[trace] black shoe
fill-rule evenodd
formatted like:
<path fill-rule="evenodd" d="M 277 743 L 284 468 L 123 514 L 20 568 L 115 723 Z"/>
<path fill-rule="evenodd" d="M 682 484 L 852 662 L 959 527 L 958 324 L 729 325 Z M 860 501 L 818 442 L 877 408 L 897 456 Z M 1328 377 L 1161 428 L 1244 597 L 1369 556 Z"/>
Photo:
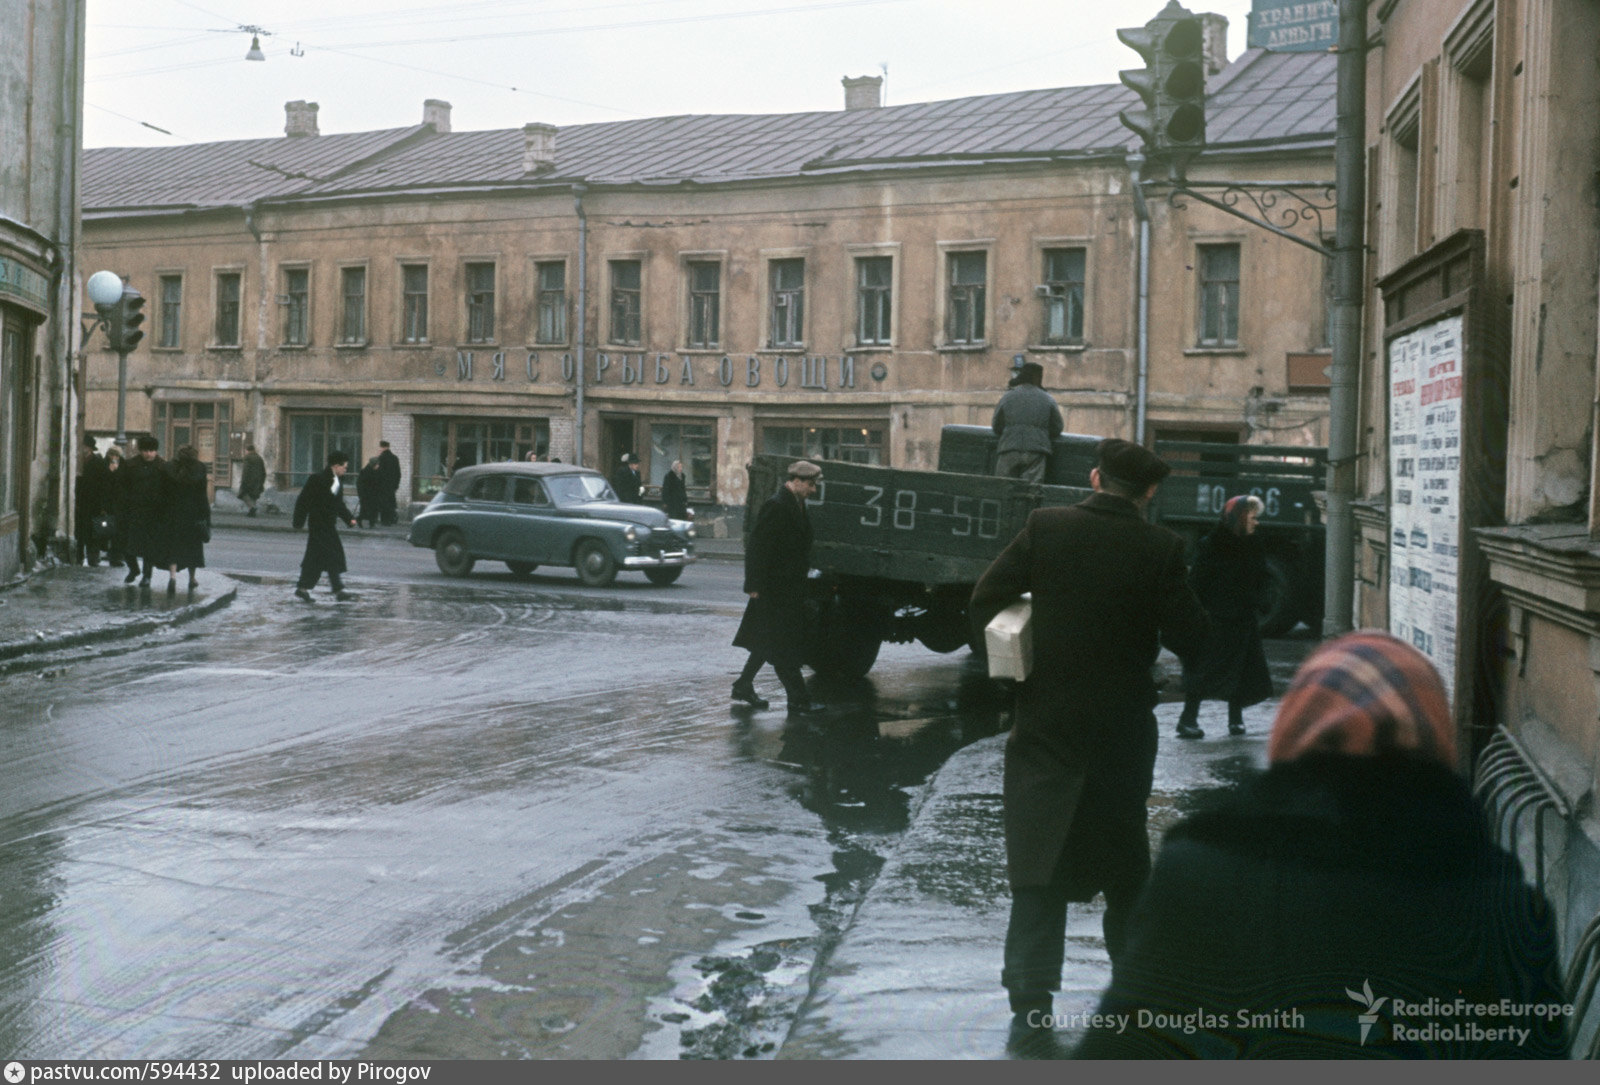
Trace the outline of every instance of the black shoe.
<path fill-rule="evenodd" d="M 335 591 L 335 599 L 340 602 L 347 602 L 354 601 L 358 598 L 354 593 L 344 590 Z"/>
<path fill-rule="evenodd" d="M 770 703 L 759 695 L 751 683 L 743 683 L 735 681 L 732 688 L 732 698 L 737 701 L 742 701 L 758 709 L 766 709 L 770 707 Z"/>
<path fill-rule="evenodd" d="M 1244 735 L 1246 731 L 1242 718 L 1230 718 L 1228 728 L 1229 734 L 1233 736 L 1239 736 Z"/>
<path fill-rule="evenodd" d="M 791 717 L 816 715 L 822 713 L 825 709 L 823 705 L 818 704 L 807 701 L 790 702 L 787 709 L 787 715 Z"/>
<path fill-rule="evenodd" d="M 149 588 L 151 585 L 151 576 L 146 573 L 139 581 L 139 586 L 142 588 Z"/>
<path fill-rule="evenodd" d="M 314 602 L 313 598 L 308 590 L 301 588 L 296 588 L 294 594 L 297 598 L 305 602 Z"/>
<path fill-rule="evenodd" d="M 1184 720 L 1179 723 L 1176 732 L 1177 737 L 1185 739 L 1199 739 L 1204 737 L 1204 732 L 1196 722 Z"/>
<path fill-rule="evenodd" d="M 1023 1015 L 1013 1015 L 1006 1046 L 1007 1052 L 1012 1058 L 1026 1060 L 1054 1060 L 1068 1058 L 1068 1051 L 1055 1034 L 1052 1019 L 1047 1015 L 1033 1018 L 1037 1023 L 1031 1025 Z"/>

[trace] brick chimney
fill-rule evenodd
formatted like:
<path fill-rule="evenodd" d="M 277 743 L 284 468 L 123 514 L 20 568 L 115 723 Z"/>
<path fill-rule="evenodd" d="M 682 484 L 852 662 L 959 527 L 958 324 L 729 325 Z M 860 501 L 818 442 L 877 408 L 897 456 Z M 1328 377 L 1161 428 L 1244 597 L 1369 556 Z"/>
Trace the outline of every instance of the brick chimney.
<path fill-rule="evenodd" d="M 432 99 L 424 100 L 423 124 L 431 126 L 436 133 L 444 134 L 451 132 L 451 103 L 442 100 Z"/>
<path fill-rule="evenodd" d="M 841 80 L 845 93 L 845 111 L 851 111 L 881 108 L 881 89 L 883 80 L 881 76 L 863 76 L 854 78 L 846 77 Z"/>
<path fill-rule="evenodd" d="M 292 138 L 301 137 L 313 137 L 319 134 L 317 119 L 318 103 L 301 100 L 287 102 L 285 106 L 286 116 L 285 135 Z"/>
<path fill-rule="evenodd" d="M 1225 16 L 1214 13 L 1201 13 L 1199 17 L 1202 24 L 1202 51 L 1206 76 L 1214 76 L 1226 68 L 1229 62 L 1227 54 L 1227 31 L 1229 23 Z"/>
<path fill-rule="evenodd" d="M 556 143 L 558 129 L 553 125 L 535 122 L 524 125 L 523 167 L 525 174 L 551 169 L 555 166 Z"/>

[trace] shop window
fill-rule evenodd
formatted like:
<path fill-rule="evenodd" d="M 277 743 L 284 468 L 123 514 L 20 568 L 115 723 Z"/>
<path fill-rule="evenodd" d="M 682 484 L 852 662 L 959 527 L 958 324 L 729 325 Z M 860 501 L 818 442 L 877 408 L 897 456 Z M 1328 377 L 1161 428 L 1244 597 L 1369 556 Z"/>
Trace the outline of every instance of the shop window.
<path fill-rule="evenodd" d="M 196 449 L 199 460 L 206 465 L 212 476 L 214 485 L 225 486 L 230 483 L 230 431 L 231 403 L 224 401 L 183 401 L 157 400 L 154 406 L 153 435 L 158 439 L 163 454 L 170 460 L 179 448 L 188 445 Z"/>
<path fill-rule="evenodd" d="M 683 461 L 686 487 L 691 500 L 710 501 L 714 488 L 715 446 L 714 426 L 710 423 L 696 424 L 653 422 L 649 424 L 650 452 L 647 468 L 648 484 L 659 494 L 659 487 L 675 460 Z"/>
<path fill-rule="evenodd" d="M 281 340 L 285 346 L 306 346 L 309 341 L 309 268 L 296 268 L 284 268 L 283 273 L 283 296 L 280 300 L 284 307 L 284 322 Z"/>
<path fill-rule="evenodd" d="M 182 275 L 161 275 L 159 279 L 159 319 L 158 344 L 161 348 L 174 349 L 181 346 L 182 306 Z"/>
<path fill-rule="evenodd" d="M 451 475 L 463 468 L 483 463 L 524 462 L 529 453 L 549 446 L 548 422 L 543 419 L 532 420 L 423 417 L 417 420 L 416 462 L 414 471 L 415 499 L 424 499 L 443 488 Z"/>
<path fill-rule="evenodd" d="M 766 426 L 762 428 L 761 449 L 763 453 L 798 459 L 829 460 L 874 465 L 884 463 L 883 437 L 887 427 L 879 422 L 867 425 L 849 424 L 813 426 Z"/>
<path fill-rule="evenodd" d="M 361 460 L 362 414 L 358 411 L 339 411 L 335 412 L 291 412 L 288 416 L 289 443 L 287 471 L 283 473 L 283 487 L 298 488 L 312 475 L 321 472 L 327 465 L 327 456 L 331 451 L 340 450 L 347 454 L 352 465 L 360 466 Z"/>

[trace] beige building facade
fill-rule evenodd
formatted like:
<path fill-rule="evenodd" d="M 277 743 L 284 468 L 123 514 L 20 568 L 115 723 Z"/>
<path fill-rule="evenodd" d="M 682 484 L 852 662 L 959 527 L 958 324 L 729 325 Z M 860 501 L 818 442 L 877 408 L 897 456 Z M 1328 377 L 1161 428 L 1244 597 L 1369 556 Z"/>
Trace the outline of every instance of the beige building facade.
<path fill-rule="evenodd" d="M 1072 432 L 1319 445 L 1326 439 L 1324 267 L 1320 254 L 1197 203 L 1165 202 L 1151 189 L 1149 367 L 1140 396 L 1137 205 L 1117 111 L 1133 100 L 1121 87 L 1072 88 L 883 108 L 869 79 L 839 114 L 679 118 L 503 132 L 452 132 L 448 105 L 430 100 L 419 127 L 353 135 L 319 135 L 316 106 L 289 102 L 284 138 L 185 148 L 88 152 L 84 260 L 123 273 L 150 298 L 148 347 L 132 356 L 128 424 L 156 433 L 164 447 L 193 442 L 226 490 L 247 440 L 268 459 L 270 490 L 293 491 L 334 446 L 363 462 L 387 439 L 403 463 L 402 499 L 426 500 L 459 465 L 538 453 L 611 471 L 625 451 L 640 455 L 651 495 L 675 458 L 686 463 L 692 505 L 743 506 L 749 458 L 765 452 L 933 468 L 942 424 L 987 423 L 1016 363 L 1038 361 Z M 1250 54 L 1213 76 L 1213 175 L 1325 183 L 1331 175 L 1332 61 Z M 85 426 L 104 433 L 115 418 L 114 356 L 92 356 Z"/>
<path fill-rule="evenodd" d="M 1362 490 L 1356 585 L 1357 623 L 1448 636 L 1460 650 L 1454 671 L 1458 712 L 1503 837 L 1518 847 L 1531 874 L 1545 884 L 1562 919 L 1568 953 L 1600 911 L 1600 826 L 1593 803 L 1600 774 L 1600 505 L 1595 490 L 1600 217 L 1595 184 L 1600 162 L 1600 70 L 1595 63 L 1600 7 L 1590 0 L 1457 0 L 1425 4 L 1388 1 L 1369 7 L 1368 116 L 1370 295 L 1362 376 Z M 1458 581 L 1459 599 L 1431 619 L 1415 616 L 1420 584 L 1395 574 L 1405 562 L 1398 527 L 1409 518 L 1400 498 L 1416 494 L 1407 469 L 1428 470 L 1431 458 L 1442 494 L 1460 499 L 1459 551 L 1442 568 Z M 1453 455 L 1429 457 L 1427 416 L 1417 428 L 1401 403 L 1415 376 L 1422 410 L 1444 424 L 1433 438 L 1460 436 L 1460 477 Z M 1436 350 L 1410 369 L 1404 346 L 1434 333 Z M 1419 455 L 1397 442 L 1409 428 L 1425 437 Z"/>

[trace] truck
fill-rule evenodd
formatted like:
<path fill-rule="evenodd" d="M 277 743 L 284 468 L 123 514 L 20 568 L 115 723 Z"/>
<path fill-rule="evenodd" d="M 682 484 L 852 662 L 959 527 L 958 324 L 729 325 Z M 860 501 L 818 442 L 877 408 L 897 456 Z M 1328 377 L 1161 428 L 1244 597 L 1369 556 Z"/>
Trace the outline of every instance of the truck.
<path fill-rule="evenodd" d="M 827 460 L 818 496 L 809 505 L 813 536 L 806 662 L 819 674 L 857 679 L 869 672 L 883 643 L 919 642 L 934 652 L 983 651 L 971 628 L 966 606 L 977 580 L 1037 508 L 1075 504 L 1087 497 L 1100 436 L 1065 433 L 1057 438 L 1045 480 L 1035 483 L 993 475 L 996 439 L 989 427 L 948 425 L 941 430 L 938 470 L 931 471 Z M 1261 518 L 1272 587 L 1262 601 L 1264 630 L 1283 632 L 1321 603 L 1320 524 L 1311 494 L 1322 450 L 1283 446 L 1233 446 L 1158 442 L 1157 450 L 1174 468 L 1148 513 L 1193 543 L 1214 524 L 1227 497 L 1254 491 L 1267 507 Z M 744 531 L 748 537 L 763 500 L 783 482 L 790 457 L 762 454 L 748 465 L 752 500 L 746 505 Z"/>

